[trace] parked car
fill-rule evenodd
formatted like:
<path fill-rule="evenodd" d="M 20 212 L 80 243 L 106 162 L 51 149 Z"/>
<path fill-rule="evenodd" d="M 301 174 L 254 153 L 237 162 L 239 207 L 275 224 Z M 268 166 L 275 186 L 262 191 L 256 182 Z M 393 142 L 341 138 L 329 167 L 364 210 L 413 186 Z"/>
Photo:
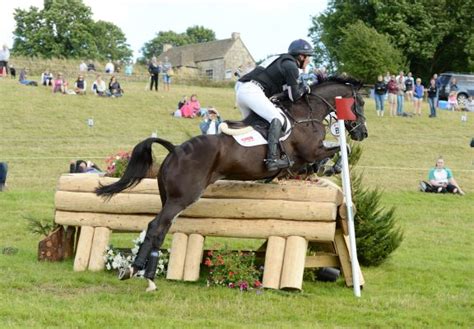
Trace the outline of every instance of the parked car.
<path fill-rule="evenodd" d="M 458 92 L 457 96 L 458 104 L 463 105 L 465 104 L 469 96 L 474 96 L 474 74 L 467 74 L 461 73 L 448 72 L 442 73 L 439 77 L 440 81 L 439 100 L 447 100 L 450 91 L 449 84 L 452 78 L 454 78 L 457 80 Z"/>

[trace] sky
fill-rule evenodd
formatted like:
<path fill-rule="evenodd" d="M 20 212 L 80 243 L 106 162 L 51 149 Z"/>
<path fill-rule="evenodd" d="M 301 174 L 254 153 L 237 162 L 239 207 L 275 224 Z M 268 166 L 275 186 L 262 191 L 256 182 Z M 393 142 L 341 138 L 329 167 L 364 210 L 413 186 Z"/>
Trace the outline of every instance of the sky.
<path fill-rule="evenodd" d="M 185 32 L 188 27 L 199 25 L 214 31 L 217 39 L 226 39 L 231 37 L 232 32 L 239 32 L 242 40 L 256 61 L 266 58 L 269 55 L 286 52 L 291 41 L 302 38 L 310 41 L 308 30 L 312 26 L 311 17 L 320 14 L 326 9 L 327 0 L 298 0 L 294 1 L 284 0 L 261 1 L 257 0 L 108 0 L 82 0 L 92 11 L 94 20 L 103 20 L 111 22 L 121 28 L 134 52 L 134 57 L 140 57 L 139 49 L 143 47 L 144 43 L 154 38 L 159 31 L 173 31 L 179 33 Z M 2 19 L 0 19 L 0 44 L 6 43 L 10 48 L 13 44 L 13 31 L 15 27 L 13 12 L 15 8 L 27 9 L 31 6 L 43 8 L 43 0 L 2 0 Z"/>

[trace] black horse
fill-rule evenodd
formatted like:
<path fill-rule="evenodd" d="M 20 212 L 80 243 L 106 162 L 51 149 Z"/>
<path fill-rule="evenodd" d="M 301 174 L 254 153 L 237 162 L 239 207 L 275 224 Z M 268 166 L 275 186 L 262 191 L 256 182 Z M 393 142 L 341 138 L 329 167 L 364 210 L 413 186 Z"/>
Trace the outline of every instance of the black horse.
<path fill-rule="evenodd" d="M 240 146 L 231 135 L 221 134 L 215 135 L 203 135 L 194 137 L 178 146 L 160 138 L 148 138 L 135 146 L 130 161 L 122 178 L 115 183 L 97 188 L 95 194 L 109 198 L 127 188 L 135 186 L 144 178 L 152 165 L 152 143 L 159 143 L 170 152 L 164 160 L 158 174 L 158 185 L 163 208 L 148 225 L 145 239 L 131 268 L 123 271 L 119 275 L 121 279 L 127 279 L 146 267 L 145 275 L 149 283 L 148 291 L 156 289 L 154 279 L 158 252 L 174 218 L 190 205 L 198 200 L 206 187 L 219 179 L 246 180 L 255 180 L 273 178 L 285 172 L 276 173 L 267 171 L 264 161 L 266 154 L 266 145 L 247 147 Z M 281 101 L 292 124 L 290 136 L 282 143 L 282 147 L 292 163 L 291 171 L 297 171 L 307 165 L 332 157 L 339 151 L 339 147 L 326 148 L 323 143 L 326 132 L 324 121 L 325 117 L 335 110 L 335 96 L 353 97 L 355 101 L 352 110 L 356 116 L 356 121 L 346 121 L 346 127 L 352 139 L 360 141 L 368 136 L 363 111 L 364 101 L 357 91 L 361 88 L 361 83 L 352 79 L 335 77 L 311 87 L 311 92 L 297 102 Z"/>

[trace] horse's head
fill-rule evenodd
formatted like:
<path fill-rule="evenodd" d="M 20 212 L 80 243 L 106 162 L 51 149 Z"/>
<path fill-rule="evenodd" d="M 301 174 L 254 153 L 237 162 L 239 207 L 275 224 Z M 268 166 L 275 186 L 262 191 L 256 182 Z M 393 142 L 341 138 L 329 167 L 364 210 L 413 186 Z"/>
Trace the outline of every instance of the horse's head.
<path fill-rule="evenodd" d="M 326 112 L 322 113 L 323 117 L 330 113 L 335 111 L 335 97 L 340 96 L 344 98 L 352 97 L 354 99 L 354 103 L 352 107 L 352 110 L 357 120 L 346 120 L 345 123 L 346 128 L 353 140 L 361 141 L 368 136 L 364 113 L 364 105 L 365 103 L 362 97 L 358 92 L 362 84 L 358 81 L 351 78 L 332 77 L 317 85 L 312 86 L 311 94 L 309 96 L 310 105 L 317 111 L 324 106 Z"/>

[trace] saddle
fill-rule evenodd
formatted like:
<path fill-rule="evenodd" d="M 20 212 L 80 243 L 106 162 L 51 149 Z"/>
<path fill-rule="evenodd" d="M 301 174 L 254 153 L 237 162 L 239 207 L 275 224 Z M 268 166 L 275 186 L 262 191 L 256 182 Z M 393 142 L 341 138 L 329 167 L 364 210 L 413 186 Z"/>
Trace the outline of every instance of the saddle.
<path fill-rule="evenodd" d="M 241 121 L 225 120 L 219 127 L 222 133 L 227 135 L 232 136 L 242 145 L 239 141 L 238 137 L 256 135 L 254 134 L 260 135 L 263 142 L 255 145 L 265 144 L 268 137 L 268 130 L 270 127 L 270 123 L 254 112 L 251 112 L 246 118 Z M 285 119 L 282 129 L 284 133 L 283 134 L 284 136 L 279 140 L 284 140 L 288 137 L 291 126 L 290 122 L 288 118 L 285 114 L 284 110 L 280 109 L 282 114 Z"/>

